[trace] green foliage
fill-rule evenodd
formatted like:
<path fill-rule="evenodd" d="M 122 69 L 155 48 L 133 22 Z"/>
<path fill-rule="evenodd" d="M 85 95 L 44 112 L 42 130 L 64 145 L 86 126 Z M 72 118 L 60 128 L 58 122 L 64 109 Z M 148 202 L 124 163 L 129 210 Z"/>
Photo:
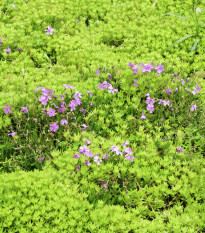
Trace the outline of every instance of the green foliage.
<path fill-rule="evenodd" d="M 204 10 L 204 2 L 199 0 L 180 0 L 158 1 L 153 8 L 153 0 L 128 1 L 102 0 L 61 1 L 35 0 L 28 1 L 20 0 L 2 0 L 0 7 L 0 37 L 2 41 L 0 49 L 0 205 L 0 232 L 128 232 L 204 232 L 204 153 L 205 149 L 204 96 Z M 83 138 L 92 141 L 89 147 L 93 154 L 111 155 L 98 166 L 92 159 L 81 154 L 80 160 L 72 157 L 84 143 Z M 74 86 L 76 90 L 83 93 L 82 104 L 72 113 L 68 105 L 73 98 L 73 93 L 64 96 L 63 84 Z M 134 161 L 126 160 L 110 151 L 111 146 L 115 145 L 119 146 L 127 140 L 133 152 Z M 57 98 L 53 98 L 45 108 L 39 102 L 40 93 L 32 93 L 37 86 L 53 89 Z M 58 97 L 63 93 L 68 110 L 51 118 L 41 112 L 63 102 Z M 160 77 L 155 70 L 150 73 L 143 73 L 140 63 L 151 63 L 156 66 L 161 62 L 165 70 Z M 61 126 L 56 133 L 49 131 L 49 124 L 66 118 L 69 112 L 68 125 Z M 99 82 L 108 81 L 108 74 L 112 76 L 109 82 L 118 92 L 113 94 L 98 88 Z M 147 110 L 146 96 L 147 92 L 155 101 L 153 114 Z M 127 63 L 136 61 L 139 71 L 134 75 Z M 7 103 L 11 108 L 12 114 L 6 115 L 2 109 Z M 170 106 L 158 105 L 159 99 L 170 100 Z M 45 31 L 49 25 L 54 29 L 53 35 L 46 35 Z M 202 90 L 196 94 L 192 93 L 197 84 Z M 29 114 L 23 114 L 20 109 L 28 106 Z M 183 147 L 184 153 L 176 153 L 176 147 Z M 175 48 L 165 49 L 175 40 Z M 196 104 L 199 108 L 193 112 L 189 109 Z M 89 126 L 86 131 L 81 130 L 82 124 Z M 137 79 L 138 87 L 133 86 L 133 79 Z M 18 133 L 13 137 L 7 135 L 13 131 Z M 91 166 L 85 166 L 85 160 L 91 161 Z M 81 108 L 87 109 L 85 116 L 79 109 Z M 42 162 L 38 164 L 38 158 L 46 157 Z M 100 75 L 96 77 L 96 70 L 99 66 Z M 93 97 L 88 96 L 87 90 L 92 91 Z M 147 120 L 141 120 L 142 113 L 146 116 Z M 170 88 L 172 93 L 161 92 Z M 163 14 L 179 17 L 162 17 Z M 194 53 L 186 53 L 188 47 Z M 9 55 L 4 51 L 11 48 Z M 177 71 L 178 77 L 172 76 Z M 177 87 L 179 92 L 173 92 Z"/>

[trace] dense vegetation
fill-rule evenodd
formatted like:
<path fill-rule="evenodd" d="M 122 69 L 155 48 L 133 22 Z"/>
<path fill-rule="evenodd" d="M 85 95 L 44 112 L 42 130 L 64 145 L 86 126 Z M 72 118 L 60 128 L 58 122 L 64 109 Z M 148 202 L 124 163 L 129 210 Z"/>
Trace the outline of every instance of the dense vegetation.
<path fill-rule="evenodd" d="M 74 1 L 58 0 L 25 1 L 21 0 L 12 1 L 2 0 L 0 8 L 0 169 L 0 232 L 6 232 L 170 232 L 205 232 L 204 211 L 204 169 L 205 139 L 204 102 L 205 3 L 199 0 L 176 1 L 172 0 L 166 1 L 145 0 L 141 1 L 89 0 Z"/>

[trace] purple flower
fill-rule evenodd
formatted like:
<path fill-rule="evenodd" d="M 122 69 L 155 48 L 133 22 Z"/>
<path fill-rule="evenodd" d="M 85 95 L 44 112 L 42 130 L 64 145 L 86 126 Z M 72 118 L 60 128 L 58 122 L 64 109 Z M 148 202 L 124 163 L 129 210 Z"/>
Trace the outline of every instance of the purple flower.
<path fill-rule="evenodd" d="M 47 111 L 47 114 L 50 116 L 48 117 L 52 117 L 56 115 L 55 110 L 51 108 Z"/>
<path fill-rule="evenodd" d="M 11 51 L 11 50 L 8 46 L 8 49 L 5 49 L 5 51 L 8 55 Z"/>
<path fill-rule="evenodd" d="M 104 90 L 104 86 L 102 82 L 101 84 L 99 81 L 99 85 L 97 87 L 102 90 Z"/>
<path fill-rule="evenodd" d="M 39 97 L 39 102 L 40 100 L 41 104 L 45 106 L 46 104 L 47 106 L 48 96 L 46 95 L 41 95 L 43 96 Z"/>
<path fill-rule="evenodd" d="M 116 155 L 120 155 L 118 154 L 122 155 L 122 151 L 121 153 L 119 149 L 117 146 L 112 146 L 110 150 L 111 150 L 111 151 L 116 153 Z"/>
<path fill-rule="evenodd" d="M 67 85 L 68 84 L 64 84 L 62 85 L 66 88 L 64 89 L 72 89 L 70 90 L 75 89 L 75 87 Z"/>
<path fill-rule="evenodd" d="M 100 72 L 100 71 L 98 66 L 98 69 L 96 71 L 98 72 L 95 74 L 99 76 Z"/>
<path fill-rule="evenodd" d="M 198 85 L 198 82 L 196 85 L 198 91 L 202 90 L 201 89 Z"/>
<path fill-rule="evenodd" d="M 101 165 L 99 164 L 103 161 L 97 157 L 99 156 L 95 156 L 94 159 L 95 162 L 97 162 L 97 165 Z"/>
<path fill-rule="evenodd" d="M 77 90 L 74 95 L 75 100 L 77 98 L 82 98 L 82 93 L 79 93 Z"/>
<path fill-rule="evenodd" d="M 153 105 L 155 103 L 155 99 L 147 98 L 146 103 L 147 104 Z"/>
<path fill-rule="evenodd" d="M 157 74 L 158 72 L 159 74 L 163 72 L 164 70 L 164 66 L 161 65 L 161 62 L 158 66 L 158 68 L 156 65 L 155 70 L 157 70 Z"/>
<path fill-rule="evenodd" d="M 112 146 L 110 150 L 113 152 L 115 152 L 119 150 L 120 149 L 116 146 Z"/>
<path fill-rule="evenodd" d="M 16 49 L 20 52 L 24 51 L 20 48 L 18 48 Z"/>
<path fill-rule="evenodd" d="M 63 118 L 60 122 L 61 125 L 67 125 L 68 123 L 68 121 L 64 119 Z"/>
<path fill-rule="evenodd" d="M 104 190 L 108 189 L 108 183 L 104 184 L 102 184 L 102 188 L 106 189 Z"/>
<path fill-rule="evenodd" d="M 118 92 L 118 89 L 114 89 L 109 87 L 108 89 L 108 93 L 110 93 L 115 94 L 113 93 Z"/>
<path fill-rule="evenodd" d="M 168 101 L 163 100 L 163 105 L 165 106 L 169 106 L 170 102 Z"/>
<path fill-rule="evenodd" d="M 87 151 L 83 154 L 85 154 L 85 156 L 89 157 L 93 157 L 93 156 L 92 152 L 88 151 Z"/>
<path fill-rule="evenodd" d="M 80 111 L 84 112 L 82 113 L 85 114 L 87 110 L 86 109 L 82 109 L 81 107 Z"/>
<path fill-rule="evenodd" d="M 86 146 L 88 145 L 83 145 L 85 146 L 81 146 L 80 149 L 80 154 L 84 154 L 85 152 L 89 152 L 91 150 Z"/>
<path fill-rule="evenodd" d="M 138 80 L 134 79 L 134 84 L 132 85 L 138 87 L 138 84 L 136 83 L 137 81 Z"/>
<path fill-rule="evenodd" d="M 85 144 L 90 144 L 91 142 L 91 141 L 84 139 L 83 139 L 85 142 Z"/>
<path fill-rule="evenodd" d="M 47 32 L 46 35 L 50 35 L 48 34 L 53 35 L 54 29 L 50 28 L 52 27 L 50 26 L 49 25 L 47 30 L 43 30 Z"/>
<path fill-rule="evenodd" d="M 131 61 L 128 65 L 129 68 L 129 66 L 132 67 L 133 65 Z"/>
<path fill-rule="evenodd" d="M 148 98 L 150 98 L 150 94 L 148 92 L 145 96 Z"/>
<path fill-rule="evenodd" d="M 56 132 L 57 131 L 59 127 L 57 123 L 58 122 L 53 122 L 55 123 L 51 123 L 50 126 L 50 130 L 54 132 Z"/>
<path fill-rule="evenodd" d="M 147 110 L 150 111 L 151 114 L 154 110 L 154 105 L 153 104 L 149 104 L 147 107 Z"/>
<path fill-rule="evenodd" d="M 108 159 L 109 155 L 107 154 L 103 156 L 102 155 L 102 159 Z"/>
<path fill-rule="evenodd" d="M 91 166 L 91 163 L 89 161 L 85 160 L 85 165 L 90 166 Z"/>
<path fill-rule="evenodd" d="M 81 168 L 79 164 L 77 167 L 77 171 L 81 170 Z"/>
<path fill-rule="evenodd" d="M 64 113 L 65 111 L 65 107 L 60 107 L 62 108 L 59 108 L 58 112 L 60 113 Z"/>
<path fill-rule="evenodd" d="M 76 103 L 73 99 L 69 104 L 69 107 L 72 109 L 69 111 L 72 111 L 76 109 L 75 106 L 76 108 Z"/>
<path fill-rule="evenodd" d="M 126 141 L 122 144 L 120 145 L 124 147 L 126 146 L 130 144 L 128 143 L 130 142 Z"/>
<path fill-rule="evenodd" d="M 143 120 L 147 119 L 146 118 L 146 117 L 143 113 L 140 119 Z"/>
<path fill-rule="evenodd" d="M 172 94 L 171 89 L 167 89 L 165 90 L 167 94 L 171 94 L 171 92 Z"/>
<path fill-rule="evenodd" d="M 21 112 L 22 110 L 25 114 L 28 113 L 28 109 L 25 107 L 21 107 Z"/>
<path fill-rule="evenodd" d="M 185 83 L 183 79 L 182 78 L 180 81 L 182 84 L 183 86 Z"/>
<path fill-rule="evenodd" d="M 123 152 L 124 155 L 127 154 L 131 155 L 132 153 L 132 152 L 131 148 L 126 148 Z"/>
<path fill-rule="evenodd" d="M 191 111 L 197 110 L 198 109 L 198 105 L 197 107 L 196 104 L 192 106 L 190 110 Z"/>
<path fill-rule="evenodd" d="M 91 91 L 88 91 L 87 89 L 87 93 L 91 95 L 89 96 L 92 97 L 92 95 Z"/>
<path fill-rule="evenodd" d="M 177 147 L 177 153 L 183 153 L 184 151 L 182 147 L 180 146 L 181 147 Z"/>
<path fill-rule="evenodd" d="M 87 130 L 88 126 L 87 126 L 85 124 L 81 125 L 84 127 L 80 130 Z"/>
<path fill-rule="evenodd" d="M 8 114 L 8 113 L 11 114 L 11 110 L 10 112 L 11 106 L 9 106 L 6 104 L 4 105 L 7 106 L 2 109 L 6 111 L 3 113 Z"/>
<path fill-rule="evenodd" d="M 12 133 L 7 134 L 11 136 L 12 136 L 12 137 L 17 135 L 17 133 L 16 132 L 12 132 Z"/>
<path fill-rule="evenodd" d="M 151 71 L 154 67 L 154 65 L 151 65 L 151 63 L 147 64 L 144 64 L 144 67 L 142 68 L 142 72 L 151 72 Z"/>
<path fill-rule="evenodd" d="M 38 163 L 40 163 L 46 158 L 44 157 L 40 158 L 38 158 Z"/>
<path fill-rule="evenodd" d="M 133 162 L 134 156 L 129 156 L 124 159 L 126 159 L 131 161 L 132 162 Z"/>
<path fill-rule="evenodd" d="M 75 159 L 80 158 L 80 155 L 79 154 L 75 154 L 73 157 L 73 158 L 77 158 Z"/>
<path fill-rule="evenodd" d="M 192 94 L 194 95 L 197 95 L 198 92 L 196 88 L 195 87 L 193 92 L 192 90 Z"/>

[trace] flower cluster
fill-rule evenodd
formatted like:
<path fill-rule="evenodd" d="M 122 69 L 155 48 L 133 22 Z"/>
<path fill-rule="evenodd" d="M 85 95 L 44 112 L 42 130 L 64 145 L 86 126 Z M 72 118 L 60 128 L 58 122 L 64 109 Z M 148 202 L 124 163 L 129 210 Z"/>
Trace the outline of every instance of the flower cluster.
<path fill-rule="evenodd" d="M 106 82 L 105 80 L 103 83 L 99 83 L 98 88 L 102 90 L 107 89 L 108 89 L 108 93 L 112 93 L 115 94 L 113 93 L 118 92 L 118 89 L 114 89 L 111 84 Z"/>
<path fill-rule="evenodd" d="M 148 92 L 145 96 L 147 97 L 146 103 L 148 106 L 147 105 L 147 110 L 150 111 L 151 114 L 154 110 L 154 107 L 155 99 L 151 99 L 150 96 L 150 95 Z"/>
<path fill-rule="evenodd" d="M 137 62 L 134 64 L 131 62 L 127 65 L 130 66 L 133 71 L 133 75 L 135 75 L 139 70 L 141 65 L 142 69 L 143 74 L 144 73 L 149 72 L 149 73 L 153 70 L 151 69 L 155 69 L 157 71 L 158 75 L 162 75 L 161 74 L 164 70 L 164 66 L 161 65 L 161 63 L 157 66 L 152 65 L 151 62 L 148 64 L 141 63 L 140 66 Z"/>
<path fill-rule="evenodd" d="M 111 156 L 107 154 L 102 156 L 102 158 L 100 158 L 100 154 L 97 154 L 93 155 L 93 154 L 88 147 L 88 144 L 92 143 L 88 140 L 84 139 L 82 140 L 85 140 L 85 144 L 79 148 L 79 155 L 77 152 L 72 158 L 79 159 L 81 155 L 85 155 L 88 158 L 93 158 L 93 162 L 96 162 L 98 166 L 99 165 L 103 162 L 104 159 L 107 159 Z M 110 151 L 115 153 L 116 155 L 120 155 L 124 154 L 126 160 L 131 160 L 129 161 L 133 162 L 134 156 L 131 156 L 133 153 L 131 149 L 132 148 L 126 147 L 129 143 L 128 140 L 121 145 L 124 148 L 122 152 L 120 151 L 119 147 L 115 146 L 115 145 L 111 147 Z M 85 165 L 90 166 L 92 161 L 90 162 L 87 160 L 85 160 Z M 78 165 L 77 168 L 77 170 L 81 170 L 80 165 Z"/>

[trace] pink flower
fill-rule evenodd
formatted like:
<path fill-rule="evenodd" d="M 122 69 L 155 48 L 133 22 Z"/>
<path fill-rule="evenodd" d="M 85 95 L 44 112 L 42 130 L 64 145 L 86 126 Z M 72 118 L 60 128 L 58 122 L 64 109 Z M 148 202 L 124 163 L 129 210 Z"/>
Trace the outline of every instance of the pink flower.
<path fill-rule="evenodd" d="M 55 110 L 51 108 L 47 111 L 47 114 L 50 116 L 48 117 L 52 117 L 56 115 Z"/>
<path fill-rule="evenodd" d="M 124 159 L 126 159 L 131 161 L 132 162 L 133 162 L 134 156 L 129 156 Z"/>
<path fill-rule="evenodd" d="M 161 62 L 158 66 L 158 68 L 156 65 L 155 70 L 157 70 L 157 73 L 162 73 L 164 70 L 164 66 L 161 65 Z"/>
<path fill-rule="evenodd" d="M 97 162 L 97 165 L 101 165 L 99 164 L 103 161 L 97 157 L 99 156 L 95 156 L 94 159 L 95 162 Z"/>
<path fill-rule="evenodd" d="M 130 144 L 128 143 L 130 142 L 126 141 L 122 144 L 120 145 L 124 147 L 126 146 Z"/>
<path fill-rule="evenodd" d="M 80 130 L 87 130 L 88 126 L 87 126 L 85 124 L 81 125 L 84 127 Z"/>
<path fill-rule="evenodd" d="M 153 104 L 149 104 L 147 107 L 147 110 L 151 111 L 150 112 L 151 114 L 154 110 L 154 105 Z"/>
<path fill-rule="evenodd" d="M 71 86 L 70 86 L 66 84 L 64 84 L 62 85 L 66 88 L 64 89 L 71 89 L 71 90 L 76 88 Z"/>
<path fill-rule="evenodd" d="M 127 154 L 131 155 L 132 153 L 132 152 L 131 148 L 126 148 L 123 152 L 124 155 Z"/>
<path fill-rule="evenodd" d="M 46 158 L 44 157 L 40 158 L 38 158 L 38 163 L 40 163 Z"/>
<path fill-rule="evenodd" d="M 95 74 L 99 76 L 100 72 L 100 71 L 98 66 L 98 69 L 96 71 L 98 72 Z"/>
<path fill-rule="evenodd" d="M 143 120 L 147 119 L 146 118 L 146 117 L 143 113 L 140 119 Z"/>
<path fill-rule="evenodd" d="M 22 111 L 26 114 L 27 112 L 28 114 L 28 109 L 26 107 L 22 107 L 21 110 Z"/>
<path fill-rule="evenodd" d="M 12 133 L 7 134 L 11 136 L 12 136 L 12 137 L 17 135 L 17 133 L 16 132 L 12 132 Z"/>
<path fill-rule="evenodd" d="M 48 26 L 48 29 L 44 31 L 48 32 L 45 34 L 48 35 L 50 35 L 48 34 L 53 35 L 54 29 L 51 28 L 51 26 Z"/>
<path fill-rule="evenodd" d="M 8 55 L 11 51 L 11 50 L 8 46 L 8 49 L 5 49 L 5 51 Z"/>
<path fill-rule="evenodd" d="M 108 159 L 109 155 L 107 154 L 103 156 L 102 155 L 102 159 Z"/>
<path fill-rule="evenodd" d="M 63 118 L 60 122 L 61 125 L 67 125 L 68 123 L 68 121 L 64 119 Z"/>
<path fill-rule="evenodd" d="M 53 122 L 55 123 L 51 123 L 50 126 L 50 130 L 54 132 L 56 132 L 57 131 L 59 127 L 57 123 L 58 122 Z"/>
<path fill-rule="evenodd" d="M 87 93 L 91 95 L 89 96 L 92 97 L 92 92 L 87 90 Z"/>
<path fill-rule="evenodd" d="M 180 146 L 181 147 L 177 147 L 177 153 L 183 153 L 184 151 L 182 147 Z"/>
<path fill-rule="evenodd" d="M 134 79 L 134 84 L 132 85 L 138 87 L 138 84 L 136 83 L 137 81 L 138 80 Z"/>
<path fill-rule="evenodd" d="M 92 152 L 88 151 L 87 151 L 83 154 L 85 154 L 85 156 L 89 157 L 93 157 L 93 156 Z"/>
<path fill-rule="evenodd" d="M 84 154 L 85 152 L 89 152 L 91 150 L 86 146 L 88 145 L 83 145 L 85 146 L 81 146 L 80 149 L 80 154 Z"/>
<path fill-rule="evenodd" d="M 9 106 L 6 104 L 4 105 L 7 106 L 2 109 L 6 111 L 3 113 L 8 114 L 8 113 L 11 114 L 11 110 L 10 112 L 11 106 Z"/>
<path fill-rule="evenodd" d="M 72 157 L 75 158 L 80 158 L 80 155 L 78 154 L 76 154 Z"/>
<path fill-rule="evenodd" d="M 89 161 L 85 160 L 85 165 L 90 166 L 91 166 L 91 163 Z"/>
<path fill-rule="evenodd" d="M 197 110 L 198 109 L 198 105 L 197 107 L 196 104 L 192 106 L 190 110 L 191 111 Z"/>

